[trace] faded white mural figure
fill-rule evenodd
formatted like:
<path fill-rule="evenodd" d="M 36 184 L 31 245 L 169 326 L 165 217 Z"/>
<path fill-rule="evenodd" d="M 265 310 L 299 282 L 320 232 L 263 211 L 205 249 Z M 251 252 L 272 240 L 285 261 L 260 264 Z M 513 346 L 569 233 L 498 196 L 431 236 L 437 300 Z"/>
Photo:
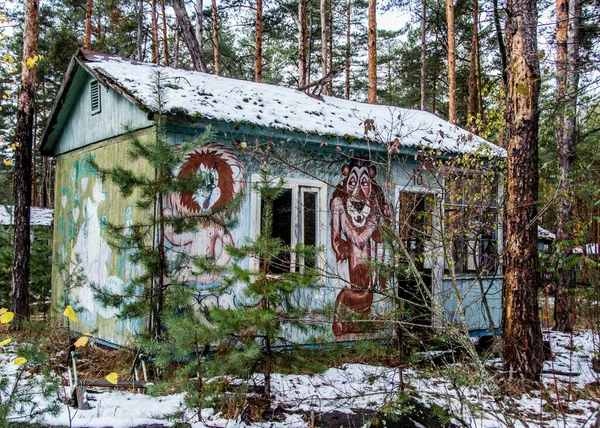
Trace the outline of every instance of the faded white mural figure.
<path fill-rule="evenodd" d="M 207 185 L 193 193 L 182 192 L 171 195 L 167 198 L 167 206 L 168 214 L 177 213 L 187 216 L 192 216 L 210 212 L 230 202 L 236 194 L 245 190 L 245 170 L 231 151 L 219 145 L 207 145 L 188 153 L 184 162 L 178 171 L 178 175 L 186 177 L 201 175 L 204 179 Z M 175 234 L 171 229 L 167 234 L 167 238 L 174 248 L 185 253 L 191 257 L 212 257 L 217 264 L 223 266 L 229 263 L 230 257 L 226 251 L 226 246 L 235 245 L 230 232 L 227 228 L 210 221 L 202 224 L 199 232 Z M 218 281 L 218 276 L 207 274 L 195 276 L 191 274 L 193 267 L 189 265 L 186 274 L 187 280 L 197 283 L 201 288 L 206 287 Z"/>
<path fill-rule="evenodd" d="M 117 277 L 109 276 L 109 267 L 112 260 L 112 252 L 107 242 L 103 239 L 101 223 L 98 213 L 98 207 L 107 200 L 107 195 L 102 190 L 102 180 L 96 180 L 93 186 L 92 196 L 86 198 L 83 204 L 83 212 L 79 213 L 77 207 L 72 213 L 76 222 L 79 215 L 83 215 L 83 223 L 80 228 L 71 255 L 71 267 L 70 272 L 74 273 L 78 267 L 87 280 L 81 287 L 75 287 L 72 291 L 72 295 L 76 300 L 81 308 L 88 311 L 90 320 L 82 313 L 82 321 L 87 323 L 95 322 L 96 315 L 100 313 L 105 319 L 113 316 L 118 312 L 112 308 L 103 308 L 96 302 L 93 290 L 89 283 L 114 291 L 120 291 L 123 282 Z M 88 185 L 88 177 L 83 177 L 80 182 L 83 193 Z"/>

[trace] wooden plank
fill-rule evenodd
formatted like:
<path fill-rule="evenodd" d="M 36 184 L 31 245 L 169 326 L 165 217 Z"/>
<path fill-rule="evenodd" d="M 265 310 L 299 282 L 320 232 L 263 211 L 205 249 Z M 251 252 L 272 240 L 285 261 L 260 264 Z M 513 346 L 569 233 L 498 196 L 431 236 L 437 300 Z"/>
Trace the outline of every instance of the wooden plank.
<path fill-rule="evenodd" d="M 83 386 L 90 387 L 102 387 L 122 389 L 139 388 L 146 389 L 148 384 L 152 384 L 144 381 L 133 381 L 121 380 L 114 384 L 109 382 L 105 379 L 91 380 L 84 380 L 80 379 L 79 384 Z"/>

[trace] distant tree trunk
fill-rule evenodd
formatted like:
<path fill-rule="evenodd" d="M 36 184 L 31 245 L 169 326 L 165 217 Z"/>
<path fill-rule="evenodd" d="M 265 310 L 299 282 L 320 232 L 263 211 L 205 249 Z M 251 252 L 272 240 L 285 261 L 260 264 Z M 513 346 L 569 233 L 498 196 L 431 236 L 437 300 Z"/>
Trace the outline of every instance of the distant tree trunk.
<path fill-rule="evenodd" d="M 160 50 L 159 45 L 158 30 L 157 9 L 156 4 L 157 0 L 151 0 L 151 12 L 152 46 L 152 62 L 159 65 L 160 59 Z"/>
<path fill-rule="evenodd" d="M 255 63 L 255 82 L 262 82 L 262 52 L 263 30 L 263 0 L 257 0 L 256 13 L 256 30 Z"/>
<path fill-rule="evenodd" d="M 377 0 L 369 0 L 368 5 L 368 103 L 375 104 L 377 103 L 377 29 L 376 14 Z"/>
<path fill-rule="evenodd" d="M 144 6 L 144 0 L 139 0 L 138 4 L 137 17 L 137 58 L 139 61 L 143 61 L 143 28 Z"/>
<path fill-rule="evenodd" d="M 307 39 L 306 0 L 299 0 L 298 5 L 298 77 L 298 87 L 303 87 L 308 83 L 306 79 L 307 67 L 306 68 L 307 54 Z"/>
<path fill-rule="evenodd" d="M 449 102 L 448 121 L 453 124 L 456 124 L 457 117 L 456 104 L 456 62 L 455 39 L 454 10 L 454 0 L 445 0 L 447 24 L 447 36 L 448 42 L 447 51 L 448 73 L 448 82 L 449 92 L 448 94 Z"/>
<path fill-rule="evenodd" d="M 328 41 L 328 71 L 333 71 L 333 36 L 334 32 L 333 25 L 333 1 L 329 0 L 328 17 L 328 30 L 329 34 Z M 333 79 L 331 79 L 327 85 L 328 87 L 328 95 L 333 96 Z"/>
<path fill-rule="evenodd" d="M 308 15 L 308 26 L 307 33 L 309 34 L 308 39 L 307 65 L 307 75 L 306 79 L 307 83 L 312 81 L 312 64 L 313 42 L 314 44 L 313 37 L 313 4 L 314 6 L 313 0 L 309 0 Z"/>
<path fill-rule="evenodd" d="M 212 0 L 212 35 L 213 49 L 214 65 L 214 69 L 215 75 L 220 76 L 220 49 L 219 45 L 218 22 L 218 14 L 216 0 Z"/>
<path fill-rule="evenodd" d="M 436 99 L 437 91 L 436 93 L 437 85 L 437 75 L 433 75 L 432 93 L 431 108 L 431 112 L 435 114 L 436 112 Z"/>
<path fill-rule="evenodd" d="M 537 245 L 536 217 L 538 198 L 538 135 L 540 76 L 537 46 L 537 13 L 536 0 L 507 0 L 506 38 L 509 63 L 508 72 L 508 96 L 506 118 L 506 130 L 508 162 L 504 260 L 505 265 L 503 309 L 504 366 L 511 378 L 515 377 L 539 380 L 543 361 L 542 337 L 538 310 Z"/>
<path fill-rule="evenodd" d="M 421 110 L 426 111 L 426 99 L 427 95 L 426 86 L 426 79 L 427 75 L 426 66 L 426 12 L 426 0 L 421 0 L 421 61 L 420 84 L 421 99 L 420 102 Z"/>
<path fill-rule="evenodd" d="M 195 70 L 198 71 L 207 73 L 208 71 L 194 31 L 183 0 L 172 0 L 172 5 L 175 12 L 177 21 L 179 25 L 185 42 L 191 57 Z"/>
<path fill-rule="evenodd" d="M 167 68 L 170 64 L 169 50 L 168 37 L 168 32 L 166 15 L 165 8 L 165 0 L 161 0 L 162 25 L 163 40 L 164 58 L 164 63 Z"/>
<path fill-rule="evenodd" d="M 321 34 L 321 60 L 322 78 L 326 76 L 328 72 L 328 52 L 327 29 L 327 0 L 321 0 L 320 5 L 320 12 Z M 326 84 L 323 89 L 323 94 L 328 96 L 328 87 Z"/>
<path fill-rule="evenodd" d="M 502 78 L 503 88 L 506 92 L 508 82 L 507 71 L 507 58 L 506 49 L 504 41 L 500 18 L 499 6 L 498 5 L 498 0 L 493 0 L 493 11 L 494 23 L 496 34 L 499 50 L 502 69 Z"/>
<path fill-rule="evenodd" d="M 83 45 L 84 49 L 91 50 L 91 31 L 93 4 L 93 0 L 86 0 L 86 9 L 85 28 L 85 32 Z"/>
<path fill-rule="evenodd" d="M 197 0 L 195 4 L 196 14 L 196 24 L 195 33 L 198 44 L 201 52 L 203 52 L 204 44 L 204 40 L 203 9 L 203 0 Z"/>
<path fill-rule="evenodd" d="M 557 141 L 557 160 L 561 178 L 561 184 L 558 202 L 557 218 L 558 222 L 557 235 L 557 243 L 560 250 L 558 285 L 555 307 L 555 328 L 560 331 L 567 332 L 573 332 L 575 312 L 575 302 L 573 294 L 575 283 L 575 266 L 566 266 L 571 257 L 573 245 L 572 218 L 574 195 L 572 190 L 573 186 L 571 179 L 572 170 L 575 161 L 577 137 L 576 133 L 577 107 L 579 76 L 578 70 L 579 64 L 580 23 L 581 15 L 581 0 L 569 0 L 568 4 L 569 13 L 566 82 L 566 109 L 563 113 L 564 126 L 561 139 Z M 559 15 L 557 9 L 557 21 Z M 558 66 L 564 65 L 559 62 Z"/>
<path fill-rule="evenodd" d="M 481 118 L 479 116 L 479 102 L 478 67 L 479 58 L 478 49 L 479 44 L 478 25 L 479 9 L 478 0 L 473 0 L 473 28 L 471 52 L 469 76 L 467 119 L 467 129 L 473 132 L 477 132 L 478 123 Z"/>
<path fill-rule="evenodd" d="M 350 98 L 350 74 L 351 46 L 351 0 L 347 0 L 347 6 L 346 39 L 345 62 L 345 98 L 349 100 Z"/>
<path fill-rule="evenodd" d="M 30 222 L 31 188 L 32 179 L 31 172 L 31 164 L 32 154 L 35 83 L 36 65 L 29 66 L 26 60 L 35 58 L 37 54 L 39 29 L 39 5 L 38 0 L 26 0 L 25 7 L 25 18 L 23 34 L 23 50 L 19 97 L 17 108 L 17 123 L 15 140 L 18 144 L 15 151 L 14 176 L 14 253 L 12 265 L 12 279 L 10 296 L 11 300 L 11 309 L 17 321 L 28 319 L 29 313 L 28 290 L 30 270 Z"/>
<path fill-rule="evenodd" d="M 178 24 L 176 22 L 175 27 L 175 36 L 174 57 L 174 68 L 179 68 L 179 58 L 180 50 L 179 52 L 180 38 L 180 29 Z"/>

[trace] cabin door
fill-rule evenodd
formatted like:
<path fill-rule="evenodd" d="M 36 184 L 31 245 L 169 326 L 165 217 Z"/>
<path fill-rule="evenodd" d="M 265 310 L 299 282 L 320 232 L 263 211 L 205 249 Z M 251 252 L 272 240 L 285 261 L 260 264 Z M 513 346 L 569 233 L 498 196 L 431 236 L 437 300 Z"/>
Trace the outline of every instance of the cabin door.
<path fill-rule="evenodd" d="M 416 266 L 420 274 L 422 281 L 413 274 L 400 274 L 398 278 L 398 295 L 403 306 L 403 317 L 409 327 L 425 327 L 431 325 L 432 317 L 431 308 L 432 276 L 431 261 L 427 253 L 432 251 L 431 228 L 434 196 L 426 193 L 412 192 L 401 192 L 398 199 L 399 215 L 398 230 L 403 244 L 407 251 L 411 260 Z M 408 259 L 404 257 L 400 263 L 408 263 Z M 401 268 L 401 272 L 409 271 Z"/>

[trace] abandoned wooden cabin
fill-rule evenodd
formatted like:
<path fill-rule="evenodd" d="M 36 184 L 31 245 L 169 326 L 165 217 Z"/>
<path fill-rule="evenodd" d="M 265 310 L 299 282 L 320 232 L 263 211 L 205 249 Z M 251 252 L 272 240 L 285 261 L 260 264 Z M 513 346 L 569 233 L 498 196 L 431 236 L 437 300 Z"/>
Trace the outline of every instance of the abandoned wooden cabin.
<path fill-rule="evenodd" d="M 142 320 L 120 320 L 118 309 L 100 306 L 89 286 L 72 289 L 64 286 L 77 267 L 92 282 L 117 291 L 140 272 L 140 267 L 132 264 L 125 253 L 110 247 L 103 226 L 103 218 L 126 226 L 141 215 L 132 198 L 123 198 L 112 183 L 102 182 L 86 161 L 93 158 L 101 168 L 119 163 L 140 171 L 149 168 L 142 163 L 131 165 L 127 155 L 131 135 L 151 139 L 155 128 L 157 79 L 166 99 L 161 112 L 168 139 L 174 144 L 193 139 L 210 126 L 215 134 L 211 143 L 190 153 L 183 168 L 214 173 L 215 189 L 185 198 L 172 194 L 166 202 L 168 207 L 184 214 L 213 209 L 243 191 L 245 196 L 238 213 L 239 227 L 231 230 L 212 224 L 192 235 L 168 235 L 168 244 L 192 255 L 212 255 L 219 264 L 230 262 L 225 246 L 238 245 L 260 233 L 260 196 L 251 188 L 265 162 L 273 175 L 286 177 L 286 192 L 275 202 L 276 218 L 273 233 L 290 244 L 302 243 L 325 248 L 314 263 L 323 271 L 322 289 L 298 297 L 300 304 L 316 308 L 336 302 L 371 319 L 385 316 L 391 305 L 377 293 L 385 283 L 370 267 L 375 259 L 385 260 L 391 256 L 383 244 L 374 215 L 386 212 L 397 223 L 413 260 L 422 272 L 431 304 L 422 323 L 438 328 L 447 321 L 464 324 L 474 334 L 485 334 L 500 326 L 502 272 L 498 262 L 502 239 L 497 202 L 500 196 L 495 188 L 486 214 L 491 221 L 484 233 L 453 240 L 448 246 L 438 245 L 435 230 L 443 228 L 451 217 L 454 223 L 469 223 L 466 213 L 469 188 L 457 179 L 449 192 L 431 167 L 436 159 L 449 159 L 459 154 L 484 152 L 487 159 L 506 157 L 504 151 L 430 113 L 387 106 L 366 104 L 330 97 L 317 97 L 292 89 L 154 65 L 82 50 L 72 60 L 43 137 L 42 153 L 56 157 L 56 204 L 54 218 L 53 305 L 59 312 L 67 294 L 78 310 L 79 322 L 73 327 L 80 331 L 96 331 L 100 340 L 124 346 L 146 326 Z M 234 306 L 240 297 L 240 289 L 215 295 L 210 291 L 220 278 L 208 275 L 195 276 L 190 272 L 187 280 L 197 288 L 199 305 Z M 348 340 L 359 334 L 352 323 L 328 320 L 330 340 Z M 403 295 L 416 286 L 411 279 L 388 278 L 388 289 Z M 300 269 L 302 261 L 289 258 L 283 269 Z M 269 144 L 272 149 L 271 158 L 263 149 L 261 157 L 254 148 Z M 295 341 L 307 340 L 301 334 L 292 332 Z M 424 158 L 432 164 L 424 169 Z"/>

